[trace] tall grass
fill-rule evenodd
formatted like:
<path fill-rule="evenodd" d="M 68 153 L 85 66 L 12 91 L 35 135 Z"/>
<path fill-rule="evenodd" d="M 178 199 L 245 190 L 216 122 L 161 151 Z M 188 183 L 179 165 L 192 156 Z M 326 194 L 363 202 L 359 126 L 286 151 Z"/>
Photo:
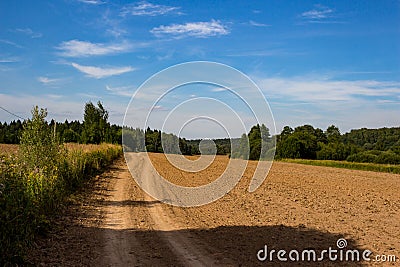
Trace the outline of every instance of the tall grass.
<path fill-rule="evenodd" d="M 400 165 L 381 164 L 369 163 L 361 163 L 344 161 L 324 160 L 317 160 L 295 159 L 280 159 L 279 161 L 294 163 L 304 164 L 308 165 L 321 166 L 341 168 L 360 170 L 380 172 L 385 172 L 389 173 L 400 174 Z"/>
<path fill-rule="evenodd" d="M 99 172 L 116 158 L 121 155 L 122 151 L 120 146 L 103 144 L 86 151 L 79 149 L 68 150 L 59 160 L 52 171 L 41 169 L 27 170 L 24 162 L 16 155 L 0 155 L 0 265 L 2 266 L 7 263 L 22 263 L 25 250 L 31 243 L 36 235 L 41 233 L 49 227 L 49 219 L 68 195 L 72 193 L 93 175 Z"/>
<path fill-rule="evenodd" d="M 116 158 L 122 154 L 122 150 L 120 146 L 104 144 L 97 146 L 91 146 L 89 150 L 79 146 L 66 146 L 59 144 L 44 120 L 47 114 L 45 110 L 35 108 L 32 112 L 33 116 L 32 120 L 26 123 L 21 139 L 21 144 L 16 154 L 0 155 L 0 265 L 14 265 L 23 263 L 23 254 L 37 235 L 46 230 L 49 226 L 51 216 L 56 212 L 67 196 L 78 188 L 94 174 L 99 172 Z"/>

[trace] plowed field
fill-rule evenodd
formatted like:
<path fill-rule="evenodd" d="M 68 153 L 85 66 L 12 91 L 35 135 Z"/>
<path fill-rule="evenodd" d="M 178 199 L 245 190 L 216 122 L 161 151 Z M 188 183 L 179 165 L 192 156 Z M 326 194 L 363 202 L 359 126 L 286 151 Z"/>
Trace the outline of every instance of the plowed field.
<path fill-rule="evenodd" d="M 59 238 L 47 238 L 31 256 L 38 263 L 73 265 L 129 266 L 254 266 L 307 265 L 332 266 L 389 265 L 375 262 L 375 255 L 395 255 L 399 264 L 400 250 L 400 175 L 312 166 L 279 162 L 274 162 L 268 177 L 259 189 L 251 194 L 247 190 L 257 162 L 249 162 L 247 169 L 237 186 L 227 195 L 213 203 L 199 207 L 185 208 L 172 206 L 156 201 L 142 191 L 131 177 L 125 163 L 121 161 L 106 174 L 98 178 L 93 192 L 83 198 L 83 203 L 69 215 L 69 225 L 56 234 Z M 299 250 L 312 249 L 319 253 L 326 248 L 338 249 L 336 242 L 340 238 L 346 239 L 348 245 L 341 250 L 372 250 L 371 262 L 359 262 L 329 261 L 326 254 L 323 264 L 314 262 L 280 262 L 274 253 L 272 262 L 268 259 L 262 262 L 257 259 L 257 252 L 267 246 L 268 250 Z M 199 174 L 180 171 L 170 165 L 163 154 L 150 154 L 153 164 L 168 180 L 187 186 L 196 186 L 214 180 L 216 174 L 223 172 L 229 158 L 218 155 L 209 172 Z M 131 154 L 139 161 L 141 156 L 137 154 Z"/>

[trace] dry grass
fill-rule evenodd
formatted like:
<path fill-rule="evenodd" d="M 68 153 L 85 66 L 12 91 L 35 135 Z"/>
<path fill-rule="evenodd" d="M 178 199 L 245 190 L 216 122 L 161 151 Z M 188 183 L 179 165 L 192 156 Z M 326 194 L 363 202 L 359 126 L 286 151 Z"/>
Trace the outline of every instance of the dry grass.
<path fill-rule="evenodd" d="M 64 144 L 68 151 L 82 150 L 84 152 L 90 152 L 99 150 L 99 148 L 111 148 L 116 146 L 112 144 L 108 144 L 104 143 L 99 145 L 91 144 L 87 144 L 69 143 Z"/>
<path fill-rule="evenodd" d="M 0 154 L 4 154 L 8 155 L 15 154 L 19 151 L 18 150 L 19 145 L 13 144 L 0 144 Z"/>
<path fill-rule="evenodd" d="M 100 146 L 103 148 L 109 147 L 113 147 L 115 145 L 109 144 L 102 144 L 100 145 L 88 144 L 67 143 L 63 145 L 67 148 L 68 151 L 82 150 L 84 152 L 90 152 L 98 150 Z M 0 154 L 10 155 L 15 154 L 18 152 L 19 146 L 18 144 L 0 144 Z"/>

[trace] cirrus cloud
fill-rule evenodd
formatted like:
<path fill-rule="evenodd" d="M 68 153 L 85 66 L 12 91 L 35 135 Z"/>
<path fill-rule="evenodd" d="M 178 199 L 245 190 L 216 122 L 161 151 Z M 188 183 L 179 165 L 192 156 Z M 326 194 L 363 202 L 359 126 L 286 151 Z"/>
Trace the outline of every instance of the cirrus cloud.
<path fill-rule="evenodd" d="M 343 101 L 354 101 L 360 99 L 367 99 L 373 96 L 373 100 L 368 101 L 375 101 L 379 97 L 392 99 L 396 96 L 400 94 L 400 83 L 396 81 L 357 80 L 329 80 L 321 78 L 308 79 L 304 78 L 271 78 L 261 79 L 255 78 L 258 80 L 258 84 L 263 88 L 266 94 L 273 98 L 290 99 L 301 101 L 320 103 L 322 102 Z"/>
<path fill-rule="evenodd" d="M 95 43 L 85 41 L 75 40 L 68 40 L 70 41 L 65 41 L 55 48 L 60 51 L 59 55 L 66 57 L 79 57 L 98 56 L 103 55 L 116 54 L 125 52 L 129 51 L 132 47 L 131 43 L 125 42 L 115 44 L 111 44 Z"/>
<path fill-rule="evenodd" d="M 98 5 L 105 4 L 105 2 L 98 0 L 77 0 L 82 3 L 94 5 Z"/>
<path fill-rule="evenodd" d="M 132 86 L 127 86 L 115 87 L 111 87 L 107 85 L 106 86 L 106 90 L 110 92 L 112 94 L 125 97 L 132 97 L 135 91 L 135 88 Z"/>
<path fill-rule="evenodd" d="M 164 35 L 171 35 L 176 38 L 180 38 L 190 36 L 199 38 L 203 38 L 220 35 L 226 35 L 230 33 L 230 32 L 227 26 L 223 24 L 218 20 L 212 20 L 208 22 L 191 22 L 183 24 L 172 24 L 167 26 L 163 25 L 152 29 L 150 32 L 154 34 L 155 36 L 160 37 Z"/>
<path fill-rule="evenodd" d="M 93 66 L 86 66 L 75 63 L 71 63 L 72 66 L 76 69 L 87 75 L 88 77 L 97 78 L 97 79 L 116 75 L 120 75 L 134 70 L 135 69 L 130 66 L 120 67 L 114 67 L 104 68 Z"/>
<path fill-rule="evenodd" d="M 17 28 L 16 30 L 15 28 L 15 32 L 23 33 L 24 34 L 32 38 L 38 38 L 42 37 L 42 33 L 36 32 L 29 28 Z"/>
<path fill-rule="evenodd" d="M 306 19 L 323 19 L 327 18 L 331 16 L 334 10 L 327 7 L 319 5 L 317 5 L 314 7 L 316 8 L 302 13 L 301 16 Z"/>
<path fill-rule="evenodd" d="M 252 20 L 250 20 L 249 23 L 249 25 L 257 27 L 267 27 L 272 25 L 257 22 Z"/>
<path fill-rule="evenodd" d="M 38 81 L 43 84 L 48 85 L 56 83 L 61 80 L 59 79 L 50 78 L 43 76 L 41 76 L 37 78 Z"/>
<path fill-rule="evenodd" d="M 173 13 L 176 14 L 181 14 L 178 10 L 181 8 L 179 7 L 162 5 L 154 4 L 144 1 L 142 1 L 138 3 L 137 4 L 125 6 L 122 10 L 121 15 L 124 16 L 128 15 L 137 16 L 155 16 L 169 14 Z"/>

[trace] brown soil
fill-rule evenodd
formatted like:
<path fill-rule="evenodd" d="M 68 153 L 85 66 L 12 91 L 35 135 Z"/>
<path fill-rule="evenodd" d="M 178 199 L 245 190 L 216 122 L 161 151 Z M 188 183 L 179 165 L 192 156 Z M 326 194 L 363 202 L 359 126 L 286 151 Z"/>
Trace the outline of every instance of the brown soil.
<path fill-rule="evenodd" d="M 107 172 L 96 179 L 89 190 L 78 195 L 58 222 L 58 226 L 47 237 L 38 239 L 36 248 L 29 254 L 29 260 L 38 265 L 93 266 L 277 266 L 286 264 L 278 261 L 275 253 L 275 262 L 258 262 L 256 253 L 267 244 L 269 250 L 314 249 L 318 251 L 331 247 L 335 250 L 337 238 L 346 238 L 348 249 L 371 250 L 375 254 L 396 255 L 398 265 L 400 254 L 399 234 L 400 230 L 400 175 L 312 166 L 275 162 L 266 180 L 260 188 L 253 193 L 246 192 L 257 162 L 249 162 L 247 170 L 237 186 L 224 197 L 210 204 L 192 208 L 181 208 L 160 203 L 143 193 L 131 177 L 124 161 L 120 160 Z M 170 181 L 178 180 L 184 185 L 193 186 L 215 179 L 215 172 L 221 173 L 220 168 L 225 168 L 227 157 L 218 157 L 213 169 L 203 172 L 203 177 L 184 172 L 177 174 L 177 170 L 170 166 L 162 155 L 152 154 L 152 161 Z M 321 263 L 302 262 L 297 265 L 340 266 L 374 265 L 385 266 L 390 263 L 362 262 L 325 262 Z"/>

